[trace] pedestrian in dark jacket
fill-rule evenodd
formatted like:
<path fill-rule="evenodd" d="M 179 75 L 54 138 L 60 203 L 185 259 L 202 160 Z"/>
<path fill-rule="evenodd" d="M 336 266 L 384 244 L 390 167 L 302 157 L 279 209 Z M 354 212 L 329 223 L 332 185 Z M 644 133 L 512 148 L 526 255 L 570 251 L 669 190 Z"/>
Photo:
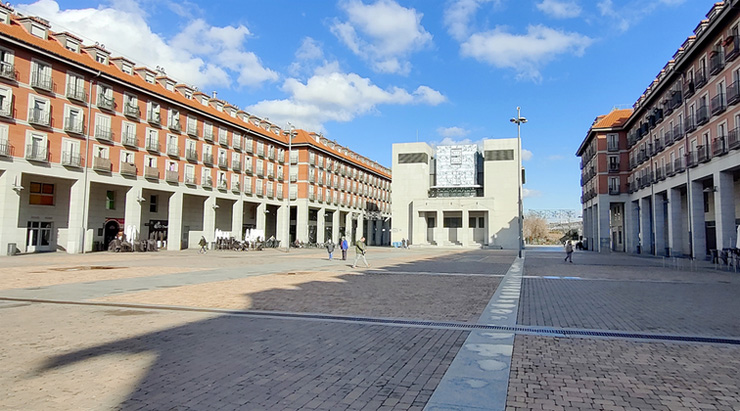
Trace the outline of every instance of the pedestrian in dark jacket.
<path fill-rule="evenodd" d="M 199 253 L 207 253 L 207 241 L 204 236 L 202 236 L 198 244 L 202 247 L 201 248 L 199 251 Z"/>
<path fill-rule="evenodd" d="M 347 242 L 346 237 L 342 237 L 342 239 L 340 245 L 341 250 L 342 254 L 342 260 L 346 260 L 347 258 L 348 244 L 348 240 Z"/>
<path fill-rule="evenodd" d="M 332 241 L 328 241 L 326 244 L 326 248 L 328 252 L 329 257 L 329 261 L 333 259 L 333 253 L 335 246 L 333 242 Z"/>

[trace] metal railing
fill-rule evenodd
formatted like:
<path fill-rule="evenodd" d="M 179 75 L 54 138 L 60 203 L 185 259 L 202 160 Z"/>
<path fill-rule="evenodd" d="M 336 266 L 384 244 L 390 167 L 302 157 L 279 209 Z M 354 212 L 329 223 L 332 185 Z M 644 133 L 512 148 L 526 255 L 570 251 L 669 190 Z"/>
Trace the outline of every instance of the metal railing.
<path fill-rule="evenodd" d="M 180 153 L 179 151 L 179 147 L 176 145 L 169 144 L 167 147 L 167 154 L 170 156 L 175 157 L 179 157 Z"/>
<path fill-rule="evenodd" d="M 82 159 L 79 153 L 80 152 L 65 151 L 62 153 L 62 157 L 61 161 L 64 166 L 75 167 L 81 167 L 82 163 Z"/>
<path fill-rule="evenodd" d="M 188 125 L 187 128 L 187 134 L 192 137 L 197 138 L 199 137 L 197 125 Z"/>
<path fill-rule="evenodd" d="M 124 107 L 124 115 L 128 117 L 135 118 L 139 118 L 140 116 L 140 110 L 138 106 L 133 105 L 129 104 L 125 104 Z"/>
<path fill-rule="evenodd" d="M 145 143 L 146 147 L 146 150 L 154 152 L 159 152 L 160 150 L 160 145 L 158 139 L 156 138 L 147 137 Z"/>
<path fill-rule="evenodd" d="M 99 93 L 98 95 L 97 102 L 97 106 L 101 109 L 110 110 L 110 111 L 114 110 L 115 104 L 115 99 L 111 97 L 107 97 L 104 93 Z"/>
<path fill-rule="evenodd" d="M 51 91 L 53 88 L 53 83 L 51 75 L 44 75 L 38 72 L 39 71 L 34 71 L 32 74 L 30 83 L 31 87 L 47 91 Z"/>
<path fill-rule="evenodd" d="M 122 135 L 121 141 L 124 146 L 133 147 L 137 147 L 138 145 L 138 139 L 135 133 L 133 132 L 127 131 L 129 132 L 124 132 Z"/>
<path fill-rule="evenodd" d="M 185 156 L 187 161 L 197 161 L 198 159 L 198 152 L 196 149 L 190 148 L 186 149 Z"/>
<path fill-rule="evenodd" d="M 111 141 L 112 141 L 113 135 L 113 131 L 109 128 L 111 127 L 103 126 L 96 126 L 95 131 L 95 136 L 98 140 Z"/>
<path fill-rule="evenodd" d="M 16 73 L 13 64 L 6 62 L 0 62 L 0 77 L 2 77 L 9 80 L 15 80 L 16 78 Z"/>
<path fill-rule="evenodd" d="M 204 153 L 203 156 L 203 163 L 209 165 L 213 165 L 213 154 L 211 153 Z"/>
<path fill-rule="evenodd" d="M 78 134 L 84 134 L 84 126 L 83 122 L 81 118 L 69 118 L 69 117 L 65 119 L 64 130 L 69 133 Z"/>
<path fill-rule="evenodd" d="M 26 146 L 26 150 L 25 157 L 27 160 L 41 162 L 48 162 L 49 157 L 47 147 L 41 147 L 35 144 L 31 144 Z"/>
<path fill-rule="evenodd" d="M 30 108 L 28 116 L 28 122 L 33 124 L 45 126 L 49 127 L 51 122 L 50 117 L 50 112 L 47 110 L 43 110 L 34 108 Z"/>
<path fill-rule="evenodd" d="M 86 95 L 84 87 L 79 87 L 75 85 L 67 84 L 66 95 L 67 98 L 83 102 L 86 102 Z"/>
<path fill-rule="evenodd" d="M 150 124 L 157 125 L 161 125 L 161 114 L 157 111 L 153 110 L 149 110 L 148 113 L 148 120 L 147 120 Z"/>

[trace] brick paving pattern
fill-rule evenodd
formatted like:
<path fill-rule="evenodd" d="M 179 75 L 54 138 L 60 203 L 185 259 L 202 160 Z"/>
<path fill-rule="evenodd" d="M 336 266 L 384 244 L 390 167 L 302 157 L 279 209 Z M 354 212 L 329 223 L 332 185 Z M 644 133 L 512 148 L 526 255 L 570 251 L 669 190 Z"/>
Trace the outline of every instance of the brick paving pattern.
<path fill-rule="evenodd" d="M 506 410 L 664 410 L 668 411 L 719 410 L 740 410 L 740 347 L 711 345 L 648 343 L 612 339 L 608 340 L 574 338 L 569 339 L 524 335 L 517 335 L 515 341 Z"/>

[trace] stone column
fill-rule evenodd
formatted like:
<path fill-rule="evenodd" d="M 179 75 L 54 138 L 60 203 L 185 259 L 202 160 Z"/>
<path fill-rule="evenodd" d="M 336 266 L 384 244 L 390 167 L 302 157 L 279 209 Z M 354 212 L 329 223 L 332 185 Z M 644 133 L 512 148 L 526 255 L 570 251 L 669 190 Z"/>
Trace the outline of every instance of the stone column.
<path fill-rule="evenodd" d="M 22 177 L 22 173 L 14 170 L 7 170 L 0 175 L 0 255 L 6 255 L 9 243 L 15 243 L 18 250 L 22 252 L 25 248 L 26 234 L 25 221 L 20 221 L 23 227 L 19 227 L 19 220 L 22 194 L 13 189 L 15 183 L 21 186 Z M 23 189 L 27 190 L 30 188 L 26 187 Z"/>
<path fill-rule="evenodd" d="M 640 226 L 641 250 L 641 254 L 652 254 L 653 250 L 652 249 L 654 244 L 653 239 L 652 212 L 652 205 L 649 197 L 645 197 L 640 200 Z"/>
<path fill-rule="evenodd" d="M 640 245 L 639 231 L 640 229 L 639 224 L 640 220 L 639 209 L 639 200 L 635 201 L 632 201 L 625 203 L 625 245 L 627 253 L 636 253 L 639 245 Z"/>
<path fill-rule="evenodd" d="M 168 218 L 167 250 L 180 250 L 182 243 L 182 222 L 183 200 L 183 192 L 176 192 L 171 194 L 169 199 Z"/>
<path fill-rule="evenodd" d="M 332 234 L 331 238 L 334 243 L 338 244 L 341 238 L 340 237 L 340 214 L 341 214 L 339 210 L 335 210 L 332 215 Z"/>
<path fill-rule="evenodd" d="M 434 240 L 439 247 L 443 245 L 448 241 L 445 235 L 445 230 L 443 226 L 444 211 L 438 210 L 436 212 L 435 219 Z"/>
<path fill-rule="evenodd" d="M 460 230 L 461 230 L 459 240 L 462 246 L 466 247 L 470 245 L 470 240 L 469 240 L 471 228 L 469 226 L 469 213 L 468 209 L 463 207 L 462 210 L 462 222 Z"/>
<path fill-rule="evenodd" d="M 265 211 L 267 211 L 266 204 L 262 202 L 257 205 L 256 211 L 256 230 L 260 230 L 264 233 L 266 229 L 266 215 Z M 262 240 L 266 240 L 263 237 Z"/>
<path fill-rule="evenodd" d="M 672 188 L 667 191 L 668 210 L 667 214 L 668 236 L 668 245 L 671 256 L 677 256 L 683 254 L 683 240 L 687 231 L 683 222 L 684 218 L 682 211 L 681 191 L 677 188 Z"/>
<path fill-rule="evenodd" d="M 347 212 L 345 215 L 345 236 L 349 244 L 350 241 L 351 243 L 352 237 L 352 220 L 353 222 L 352 216 L 353 212 Z M 337 215 L 335 218 L 339 218 Z"/>
<path fill-rule="evenodd" d="M 209 196 L 204 202 L 203 219 L 204 217 L 203 226 L 203 234 L 208 242 L 211 243 L 215 242 L 216 216 L 216 212 L 214 207 L 216 204 L 216 196 Z"/>
<path fill-rule="evenodd" d="M 142 223 L 142 202 L 144 199 L 142 193 L 143 189 L 139 186 L 133 186 L 126 192 L 125 199 L 125 204 L 124 221 L 126 227 L 131 226 L 135 227 L 134 234 L 134 238 L 130 239 L 132 241 L 141 239 Z"/>
<path fill-rule="evenodd" d="M 322 243 L 326 241 L 325 236 L 325 217 L 326 209 L 323 207 L 317 211 L 317 242 Z"/>
<path fill-rule="evenodd" d="M 666 248 L 668 247 L 665 234 L 667 215 L 666 217 L 665 207 L 666 201 L 664 196 L 661 194 L 653 196 L 654 231 L 655 243 L 655 255 L 666 255 Z"/>
<path fill-rule="evenodd" d="M 706 257 L 706 236 L 704 210 L 703 186 L 701 182 L 695 181 L 690 182 L 691 189 L 688 201 L 688 205 L 691 209 L 691 217 L 692 221 L 690 222 L 691 242 L 692 255 L 694 258 L 703 259 Z"/>
<path fill-rule="evenodd" d="M 288 207 L 286 203 L 278 208 L 277 213 L 277 230 L 278 234 L 277 239 L 280 240 L 280 247 L 288 247 L 289 237 L 289 216 Z"/>
<path fill-rule="evenodd" d="M 382 233 L 383 235 L 382 226 L 382 220 L 374 220 L 374 245 L 378 246 L 382 245 Z"/>
<path fill-rule="evenodd" d="M 735 225 L 734 183 L 732 174 L 725 172 L 716 172 L 714 175 L 714 181 L 716 189 L 714 193 L 714 207 L 716 226 L 716 241 L 718 250 L 725 248 L 734 248 L 737 235 Z"/>
<path fill-rule="evenodd" d="M 70 196 L 68 220 L 68 234 L 66 247 L 67 253 L 74 254 L 83 252 L 83 236 L 84 226 L 87 219 L 89 204 L 86 200 L 85 179 L 79 179 L 70 187 Z M 91 239 L 86 239 L 85 242 L 92 242 Z"/>
<path fill-rule="evenodd" d="M 357 220 L 357 227 L 355 235 L 355 241 L 359 241 L 359 240 L 363 235 L 364 237 L 364 216 L 362 212 L 361 211 L 358 215 Z"/>
<path fill-rule="evenodd" d="M 299 241 L 308 242 L 308 205 L 306 202 L 300 203 L 300 201 L 297 205 L 296 235 L 296 237 Z"/>
<path fill-rule="evenodd" d="M 597 207 L 598 213 L 596 219 L 598 227 L 598 232 L 599 252 L 611 252 L 611 246 L 610 208 L 610 203 L 604 202 Z"/>
<path fill-rule="evenodd" d="M 244 201 L 241 197 L 233 203 L 232 208 L 232 228 L 231 235 L 240 242 L 244 239 L 243 222 L 243 217 Z"/>

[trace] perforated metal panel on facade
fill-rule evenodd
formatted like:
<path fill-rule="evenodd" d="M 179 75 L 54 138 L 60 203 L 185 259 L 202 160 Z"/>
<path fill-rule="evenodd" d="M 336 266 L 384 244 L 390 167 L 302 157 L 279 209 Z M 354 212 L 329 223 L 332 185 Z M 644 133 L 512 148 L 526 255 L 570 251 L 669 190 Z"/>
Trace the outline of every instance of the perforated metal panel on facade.
<path fill-rule="evenodd" d="M 399 164 L 404 164 L 421 163 L 428 164 L 428 155 L 425 153 L 401 153 L 398 157 Z"/>
<path fill-rule="evenodd" d="M 486 150 L 484 154 L 485 158 L 485 161 L 503 161 L 514 160 L 514 150 L 511 149 L 507 150 Z"/>
<path fill-rule="evenodd" d="M 452 146 L 440 146 L 436 148 L 436 187 L 442 187 L 477 186 L 477 169 L 478 147 L 475 145 L 454 145 Z"/>

